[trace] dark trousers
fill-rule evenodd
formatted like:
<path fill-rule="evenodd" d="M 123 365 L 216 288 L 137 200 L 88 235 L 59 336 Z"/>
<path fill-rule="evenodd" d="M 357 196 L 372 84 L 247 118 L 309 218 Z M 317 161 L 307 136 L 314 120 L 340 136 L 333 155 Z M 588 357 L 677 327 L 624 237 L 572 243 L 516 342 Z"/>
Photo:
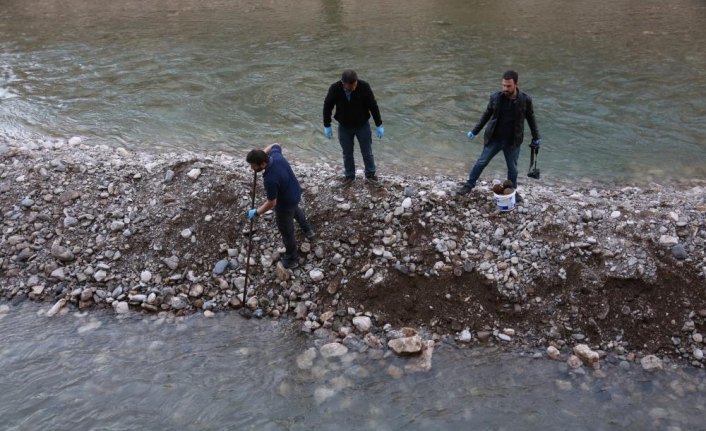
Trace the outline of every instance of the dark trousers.
<path fill-rule="evenodd" d="M 502 141 L 492 140 L 484 147 L 482 153 L 471 170 L 466 184 L 471 187 L 475 187 L 476 183 L 484 169 L 492 159 L 498 152 L 503 151 L 508 171 L 507 175 L 507 179 L 511 180 L 514 188 L 517 188 L 517 182 L 518 172 L 517 168 L 520 151 L 520 145 L 516 146 L 511 143 L 503 143 Z"/>
<path fill-rule="evenodd" d="M 372 135 L 369 122 L 366 121 L 361 127 L 347 127 L 339 124 L 338 133 L 339 142 L 341 146 L 343 154 L 344 170 L 344 175 L 349 178 L 355 178 L 354 146 L 354 138 L 357 137 L 364 163 L 365 169 L 365 176 L 370 177 L 374 176 L 376 172 L 376 168 L 372 151 Z"/>
<path fill-rule="evenodd" d="M 297 243 L 295 238 L 294 225 L 294 220 L 296 220 L 300 227 L 305 233 L 312 230 L 303 210 L 298 205 L 294 207 L 281 209 L 275 209 L 275 214 L 276 222 L 284 243 L 286 250 L 286 257 L 289 259 L 297 259 Z"/>

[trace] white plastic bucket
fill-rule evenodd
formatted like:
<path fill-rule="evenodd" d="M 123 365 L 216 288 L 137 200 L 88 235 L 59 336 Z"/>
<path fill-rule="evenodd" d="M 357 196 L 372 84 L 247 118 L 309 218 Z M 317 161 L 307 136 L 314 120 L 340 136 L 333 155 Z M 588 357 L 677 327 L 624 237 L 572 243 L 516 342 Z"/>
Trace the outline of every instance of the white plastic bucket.
<path fill-rule="evenodd" d="M 515 207 L 516 202 L 515 201 L 516 189 L 511 194 L 507 195 L 499 195 L 494 193 L 494 197 L 496 202 L 497 208 L 502 212 L 512 211 Z"/>

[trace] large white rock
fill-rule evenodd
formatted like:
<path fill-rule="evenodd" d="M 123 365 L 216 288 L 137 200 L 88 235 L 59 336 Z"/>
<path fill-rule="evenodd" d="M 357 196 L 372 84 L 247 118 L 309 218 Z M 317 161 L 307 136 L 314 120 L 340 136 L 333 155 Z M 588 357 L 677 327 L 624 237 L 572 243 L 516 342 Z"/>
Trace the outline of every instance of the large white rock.
<path fill-rule="evenodd" d="M 600 369 L 599 358 L 599 354 L 591 349 L 585 344 L 579 344 L 573 347 L 573 351 L 576 356 L 580 358 L 583 363 L 587 366 L 591 367 L 594 369 Z"/>
<path fill-rule="evenodd" d="M 430 371 L 432 367 L 432 363 L 433 349 L 435 344 L 433 340 L 429 340 L 423 342 L 422 350 L 420 355 L 413 358 L 406 364 L 404 368 L 406 372 L 425 372 Z"/>
<path fill-rule="evenodd" d="M 372 326 L 372 322 L 370 318 L 367 316 L 355 316 L 352 321 L 358 330 L 359 331 L 365 333 L 369 332 Z"/>
<path fill-rule="evenodd" d="M 556 360 L 560 359 L 560 352 L 557 348 L 553 346 L 549 346 L 547 349 L 547 356 L 551 359 Z"/>
<path fill-rule="evenodd" d="M 127 302 L 123 301 L 117 301 L 113 303 L 115 310 L 116 314 L 127 314 L 129 311 L 129 307 Z"/>
<path fill-rule="evenodd" d="M 415 354 L 420 352 L 422 348 L 422 340 L 420 335 L 416 335 L 409 337 L 404 337 L 393 339 L 388 342 L 388 346 L 398 355 L 411 354 Z"/>
<path fill-rule="evenodd" d="M 467 343 L 471 341 L 472 337 L 471 333 L 468 329 L 464 329 L 460 334 L 458 338 L 458 341 L 463 343 Z"/>
<path fill-rule="evenodd" d="M 652 372 L 663 369 L 663 364 L 661 360 L 657 356 L 653 355 L 647 355 L 640 360 L 641 365 L 643 370 L 647 371 Z"/>
<path fill-rule="evenodd" d="M 191 169 L 187 174 L 187 175 L 190 179 L 194 180 L 198 179 L 201 174 L 201 169 L 195 168 L 193 169 Z"/>

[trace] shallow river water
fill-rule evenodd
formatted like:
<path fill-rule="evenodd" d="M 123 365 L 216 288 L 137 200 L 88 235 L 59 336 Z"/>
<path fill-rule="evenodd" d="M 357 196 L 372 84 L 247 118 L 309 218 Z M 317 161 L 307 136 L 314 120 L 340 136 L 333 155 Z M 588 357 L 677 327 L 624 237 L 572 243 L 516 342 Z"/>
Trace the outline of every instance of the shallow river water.
<path fill-rule="evenodd" d="M 219 150 L 240 154 L 247 149 L 279 140 L 295 159 L 341 161 L 339 144 L 322 136 L 321 109 L 326 90 L 344 68 L 352 67 L 373 86 L 381 107 L 387 136 L 374 142 L 380 173 L 399 171 L 409 174 L 441 172 L 463 178 L 480 151 L 480 139 L 469 144 L 464 133 L 478 120 L 491 92 L 499 89 L 501 72 L 510 67 L 520 71 L 520 87 L 534 97 L 538 121 L 544 140 L 540 163 L 544 176 L 597 179 L 706 177 L 706 49 L 706 4 L 699 0 L 598 0 L 559 3 L 549 0 L 443 0 L 361 0 L 246 1 L 242 0 L 0 0 L 0 139 L 84 136 L 92 142 L 145 150 Z M 504 166 L 500 156 L 488 169 L 502 173 Z M 522 152 L 521 169 L 528 165 L 528 151 Z"/>
<path fill-rule="evenodd" d="M 176 320 L 134 315 L 121 319 L 101 311 L 68 314 L 50 318 L 38 314 L 52 304 L 23 303 L 0 315 L 0 414 L 3 430 L 150 429 L 219 430 L 267 430 L 352 429 L 375 430 L 427 429 L 467 430 L 472 429 L 514 430 L 581 429 L 590 430 L 703 429 L 706 406 L 706 376 L 692 369 L 670 369 L 650 376 L 633 364 L 628 370 L 606 363 L 600 375 L 590 371 L 569 374 L 565 363 L 504 353 L 492 348 L 460 348 L 442 343 L 435 349 L 432 371 L 393 378 L 386 371 L 391 365 L 404 367 L 404 361 L 396 357 L 378 358 L 367 352 L 350 351 L 343 357 L 327 360 L 318 355 L 310 367 L 297 360 L 316 343 L 313 337 L 301 334 L 290 321 L 245 320 L 236 313 L 220 313 L 210 320 L 200 315 Z"/>

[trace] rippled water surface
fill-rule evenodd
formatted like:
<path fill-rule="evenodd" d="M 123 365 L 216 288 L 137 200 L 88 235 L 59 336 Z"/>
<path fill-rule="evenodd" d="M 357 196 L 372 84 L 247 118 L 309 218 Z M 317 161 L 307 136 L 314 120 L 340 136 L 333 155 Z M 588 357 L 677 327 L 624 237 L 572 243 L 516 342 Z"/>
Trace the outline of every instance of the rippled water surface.
<path fill-rule="evenodd" d="M 300 368 L 296 359 L 316 343 L 314 337 L 302 335 L 290 321 L 246 321 L 235 313 L 221 313 L 211 320 L 198 315 L 176 321 L 133 315 L 121 320 L 104 312 L 75 313 L 49 318 L 39 315 L 39 304 L 25 303 L 0 314 L 0 414 L 3 430 L 64 430 L 87 429 L 287 430 L 332 429 L 393 430 L 407 429 L 492 430 L 603 429 L 702 429 L 706 400 L 705 373 L 687 369 L 673 369 L 650 376 L 633 366 L 628 372 L 604 363 L 604 376 L 591 372 L 570 374 L 563 363 L 504 354 L 490 348 L 461 349 L 442 343 L 435 350 L 432 372 L 392 378 L 387 372 L 389 366 L 404 367 L 405 361 L 394 357 L 378 359 L 368 352 L 349 351 L 344 357 L 325 360 L 319 354 L 311 367 Z"/>
<path fill-rule="evenodd" d="M 245 149 L 278 141 L 290 148 L 292 156 L 304 160 L 326 159 L 340 164 L 339 145 L 322 137 L 321 107 L 328 85 L 338 78 L 342 69 L 351 66 L 374 87 L 382 110 L 387 136 L 374 144 L 380 172 L 395 170 L 408 173 L 441 172 L 462 177 L 480 151 L 480 142 L 468 143 L 464 134 L 479 118 L 490 92 L 499 89 L 501 72 L 510 67 L 520 71 L 520 87 L 533 95 L 544 142 L 540 165 L 545 175 L 594 178 L 706 176 L 706 49 L 706 4 L 698 0 L 597 0 L 577 2 L 486 0 L 267 1 L 263 2 L 212 0 L 0 0 L 0 137 L 11 138 L 87 136 L 93 142 L 138 149 L 175 150 L 221 150 L 241 154 Z M 501 158 L 489 168 L 502 172 L 504 165 Z M 525 150 L 520 166 L 525 167 L 528 156 Z"/>

